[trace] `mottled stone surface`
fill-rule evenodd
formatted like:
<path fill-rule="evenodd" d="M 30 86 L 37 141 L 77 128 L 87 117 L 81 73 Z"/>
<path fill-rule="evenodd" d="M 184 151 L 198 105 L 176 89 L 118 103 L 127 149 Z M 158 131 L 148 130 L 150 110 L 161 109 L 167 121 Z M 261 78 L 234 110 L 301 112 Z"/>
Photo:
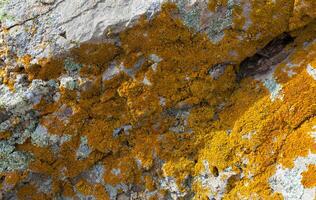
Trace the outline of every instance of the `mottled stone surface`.
<path fill-rule="evenodd" d="M 316 59 L 316 6 L 313 0 L 127 0 L 0 0 L 0 199 L 54 199 L 59 200 L 82 199 L 112 200 L 163 199 L 203 200 L 208 199 L 268 199 L 309 200 L 315 198 L 316 190 Z"/>

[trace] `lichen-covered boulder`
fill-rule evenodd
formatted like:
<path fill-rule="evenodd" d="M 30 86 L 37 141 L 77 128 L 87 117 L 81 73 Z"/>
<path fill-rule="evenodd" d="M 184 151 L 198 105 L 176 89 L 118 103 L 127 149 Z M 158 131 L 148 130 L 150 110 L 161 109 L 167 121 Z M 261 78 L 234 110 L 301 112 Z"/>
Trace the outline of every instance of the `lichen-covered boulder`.
<path fill-rule="evenodd" d="M 100 200 L 155 199 L 269 199 L 310 200 L 316 198 L 316 4 L 313 0 L 111 0 L 0 0 L 0 199 L 96 199 Z"/>

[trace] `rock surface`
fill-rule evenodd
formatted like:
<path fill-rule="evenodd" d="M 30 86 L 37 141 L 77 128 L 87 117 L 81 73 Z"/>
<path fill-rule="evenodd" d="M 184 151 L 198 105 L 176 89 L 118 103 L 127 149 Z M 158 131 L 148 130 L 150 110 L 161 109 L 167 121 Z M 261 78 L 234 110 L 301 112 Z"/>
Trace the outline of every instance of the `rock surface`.
<path fill-rule="evenodd" d="M 303 199 L 309 200 L 316 197 L 316 5 L 315 0 L 135 0 L 0 0 L 0 190 L 0 199 L 153 199 Z"/>

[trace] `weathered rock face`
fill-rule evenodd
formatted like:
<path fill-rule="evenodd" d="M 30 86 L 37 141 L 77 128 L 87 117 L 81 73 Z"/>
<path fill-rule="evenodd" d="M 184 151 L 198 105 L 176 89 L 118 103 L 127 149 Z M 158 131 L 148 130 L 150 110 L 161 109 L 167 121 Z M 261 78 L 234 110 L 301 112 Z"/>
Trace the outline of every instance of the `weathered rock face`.
<path fill-rule="evenodd" d="M 93 1 L 75 0 L 2 0 L 0 4 L 1 31 L 0 62 L 0 199 L 216 199 L 313 199 L 316 195 L 316 34 L 316 4 L 314 0 L 173 0 L 147 0 L 142 1 L 120 0 L 97 0 Z"/>

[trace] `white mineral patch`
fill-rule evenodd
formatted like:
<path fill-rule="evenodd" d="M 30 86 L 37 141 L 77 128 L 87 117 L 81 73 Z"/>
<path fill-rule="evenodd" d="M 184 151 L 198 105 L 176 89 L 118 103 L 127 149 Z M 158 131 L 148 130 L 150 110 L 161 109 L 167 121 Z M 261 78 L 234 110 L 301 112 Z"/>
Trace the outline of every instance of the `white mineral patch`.
<path fill-rule="evenodd" d="M 308 74 L 315 80 L 316 80 L 316 69 L 310 64 L 308 64 L 306 69 Z"/>
<path fill-rule="evenodd" d="M 151 65 L 152 70 L 155 72 L 157 71 L 158 63 L 155 63 Z"/>
<path fill-rule="evenodd" d="M 121 174 L 121 170 L 119 169 L 113 168 L 111 171 L 111 173 L 115 175 L 116 176 L 120 175 Z"/>
<path fill-rule="evenodd" d="M 268 90 L 269 88 L 270 94 L 271 92 L 270 97 L 270 98 L 273 102 L 274 101 L 277 99 L 281 99 L 281 100 L 283 99 L 283 95 L 281 93 L 282 89 L 282 85 L 276 82 L 277 81 L 273 78 L 269 79 L 267 79 L 264 81 L 264 85 L 265 85 Z"/>
<path fill-rule="evenodd" d="M 217 200 L 222 199 L 225 193 L 228 179 L 232 176 L 236 174 L 236 173 L 229 168 L 225 169 L 222 173 L 221 171 L 217 177 L 215 177 L 212 172 L 211 174 L 209 163 L 207 160 L 203 160 L 203 164 L 205 169 L 200 175 L 197 179 L 197 181 L 201 182 L 203 188 L 208 189 L 209 191 L 209 196 L 208 194 L 209 199 L 213 199 Z"/>
<path fill-rule="evenodd" d="M 252 131 L 242 136 L 242 139 L 246 139 L 250 140 L 255 133 L 256 135 L 256 131 Z"/>
<path fill-rule="evenodd" d="M 283 88 L 281 84 L 278 83 L 274 77 L 274 73 L 275 67 L 274 65 L 271 70 L 265 74 L 261 74 L 256 76 L 255 79 L 261 81 L 264 85 L 269 91 L 270 93 L 270 97 L 271 101 L 275 101 L 277 99 L 283 100 L 282 88 Z"/>
<path fill-rule="evenodd" d="M 159 97 L 159 103 L 161 106 L 165 106 L 166 104 L 166 98 L 162 97 Z"/>
<path fill-rule="evenodd" d="M 160 180 L 160 185 L 161 189 L 164 189 L 170 192 L 171 198 L 174 200 L 176 200 L 180 198 L 185 196 L 186 194 L 186 192 L 182 192 L 180 191 L 178 186 L 174 178 L 170 177 L 165 177 L 165 178 Z"/>
<path fill-rule="evenodd" d="M 156 63 L 158 63 L 162 61 L 162 57 L 161 59 L 158 55 L 154 54 L 150 54 L 149 57 L 150 60 Z"/>
<path fill-rule="evenodd" d="M 148 79 L 146 75 L 143 80 L 143 84 L 149 86 L 153 85 L 152 84 Z"/>
<path fill-rule="evenodd" d="M 272 191 L 278 192 L 282 194 L 285 200 L 310 200 L 314 198 L 316 194 L 316 187 L 312 188 L 304 188 L 301 182 L 302 178 L 302 172 L 306 171 L 309 164 L 316 164 L 316 154 L 310 154 L 306 157 L 298 157 L 294 162 L 294 166 L 292 169 L 288 168 L 284 168 L 280 165 L 277 166 L 276 173 L 269 179 L 270 187 L 274 190 Z"/>
<path fill-rule="evenodd" d="M 117 67 L 115 63 L 111 63 L 108 69 L 106 69 L 102 76 L 102 80 L 105 81 L 110 80 L 114 77 L 120 73 L 120 69 Z"/>
<path fill-rule="evenodd" d="M 285 68 L 282 68 L 282 70 L 285 74 L 286 72 L 289 78 L 290 76 L 290 78 L 297 74 L 297 73 L 290 68 L 289 69 Z"/>

